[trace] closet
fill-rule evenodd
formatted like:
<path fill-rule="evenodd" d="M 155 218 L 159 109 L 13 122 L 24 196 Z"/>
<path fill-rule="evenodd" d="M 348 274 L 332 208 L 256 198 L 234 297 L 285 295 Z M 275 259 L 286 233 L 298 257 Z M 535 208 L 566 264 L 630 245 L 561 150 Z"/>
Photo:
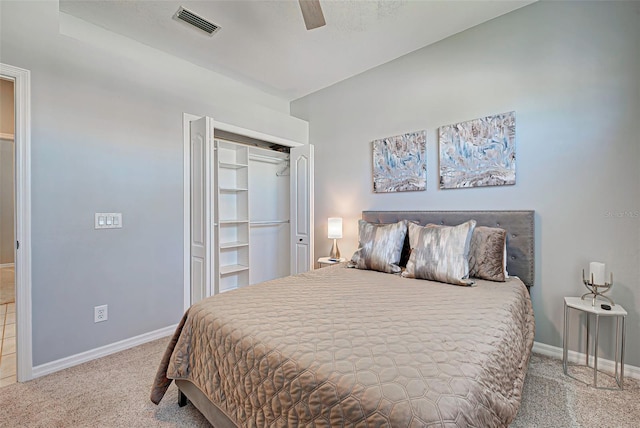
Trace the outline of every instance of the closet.
<path fill-rule="evenodd" d="M 208 296 L 268 280 L 306 271 L 313 267 L 313 147 L 229 125 L 219 123 L 207 117 L 190 122 L 190 250 L 191 304 Z"/>

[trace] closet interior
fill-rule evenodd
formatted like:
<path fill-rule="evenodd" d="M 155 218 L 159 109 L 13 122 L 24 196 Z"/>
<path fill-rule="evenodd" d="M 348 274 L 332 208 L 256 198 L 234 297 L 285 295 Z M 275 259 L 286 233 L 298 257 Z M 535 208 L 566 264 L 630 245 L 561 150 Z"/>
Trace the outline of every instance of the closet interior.
<path fill-rule="evenodd" d="M 240 287 L 290 275 L 290 193 L 289 148 L 223 132 L 215 132 L 214 203 L 214 271 L 217 275 L 219 293 Z"/>
<path fill-rule="evenodd" d="M 307 271 L 313 267 L 313 146 L 222 123 L 205 116 L 189 121 L 186 171 L 189 178 L 188 237 L 189 281 L 185 286 L 191 304 L 209 296 L 248 285 Z"/>

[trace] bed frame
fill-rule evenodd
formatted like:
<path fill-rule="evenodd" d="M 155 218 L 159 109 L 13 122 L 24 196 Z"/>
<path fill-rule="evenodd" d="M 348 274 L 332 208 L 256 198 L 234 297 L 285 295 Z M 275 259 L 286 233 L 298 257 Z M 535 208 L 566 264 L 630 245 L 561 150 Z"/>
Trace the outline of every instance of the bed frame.
<path fill-rule="evenodd" d="M 534 211 L 517 210 L 519 211 L 363 211 L 362 218 L 372 223 L 393 223 L 404 219 L 424 225 L 429 223 L 454 226 L 471 219 L 476 220 L 478 226 L 498 227 L 507 230 L 507 270 L 510 276 L 518 276 L 528 288 L 534 285 L 534 273 L 535 269 L 534 256 Z M 181 408 L 187 404 L 187 400 L 191 401 L 194 405 L 215 428 L 238 427 L 220 408 L 213 403 L 191 382 L 184 380 L 176 380 L 175 382 L 179 389 L 178 398 L 178 403 Z"/>

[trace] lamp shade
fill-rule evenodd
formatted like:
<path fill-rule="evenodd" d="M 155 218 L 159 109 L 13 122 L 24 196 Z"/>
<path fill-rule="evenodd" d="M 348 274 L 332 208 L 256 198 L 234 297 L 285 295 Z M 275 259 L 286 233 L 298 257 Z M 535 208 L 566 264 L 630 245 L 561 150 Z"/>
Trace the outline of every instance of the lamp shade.
<path fill-rule="evenodd" d="M 328 238 L 333 239 L 342 238 L 342 218 L 328 218 Z"/>

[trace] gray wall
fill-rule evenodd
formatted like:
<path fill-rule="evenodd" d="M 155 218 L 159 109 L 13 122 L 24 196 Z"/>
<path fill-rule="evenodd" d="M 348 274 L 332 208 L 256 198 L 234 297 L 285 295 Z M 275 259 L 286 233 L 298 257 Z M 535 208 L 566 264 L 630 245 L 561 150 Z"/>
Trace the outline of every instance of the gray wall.
<path fill-rule="evenodd" d="M 331 243 L 326 237 L 326 217 L 344 217 L 344 237 L 339 243 L 344 255 L 350 256 L 357 246 L 356 222 L 362 210 L 375 209 L 437 210 L 454 209 L 536 209 L 536 283 L 531 292 L 536 318 L 536 341 L 555 346 L 562 345 L 562 297 L 580 295 L 585 291 L 579 277 L 590 261 L 603 261 L 616 276 L 611 296 L 629 310 L 627 363 L 640 367 L 640 148 L 639 139 L 640 97 L 639 82 L 640 4 L 636 2 L 539 2 L 503 16 L 291 103 L 293 114 L 310 121 L 310 142 L 316 146 L 315 207 L 317 256 L 328 254 Z M 517 185 L 504 187 L 448 190 L 438 190 L 437 127 L 515 109 L 517 132 Z M 427 129 L 427 191 L 378 195 L 372 192 L 372 140 L 420 129 Z M 612 325 L 605 322 L 608 333 L 610 337 Z M 572 340 L 571 347 L 577 349 L 577 340 Z"/>
<path fill-rule="evenodd" d="M 33 363 L 38 365 L 172 325 L 179 321 L 183 311 L 183 150 L 182 113 L 206 114 L 225 122 L 241 125 L 252 120 L 278 122 L 278 118 L 288 118 L 297 123 L 304 123 L 288 115 L 288 102 L 252 89 L 149 48 L 118 37 L 103 47 L 59 34 L 58 3 L 3 2 L 1 6 L 0 62 L 32 70 L 32 137 Z M 93 230 L 94 212 L 122 212 L 124 228 L 117 230 Z M 93 323 L 93 306 L 109 304 L 109 321 L 97 324 Z M 109 40 L 110 34 L 99 33 L 97 40 Z"/>

